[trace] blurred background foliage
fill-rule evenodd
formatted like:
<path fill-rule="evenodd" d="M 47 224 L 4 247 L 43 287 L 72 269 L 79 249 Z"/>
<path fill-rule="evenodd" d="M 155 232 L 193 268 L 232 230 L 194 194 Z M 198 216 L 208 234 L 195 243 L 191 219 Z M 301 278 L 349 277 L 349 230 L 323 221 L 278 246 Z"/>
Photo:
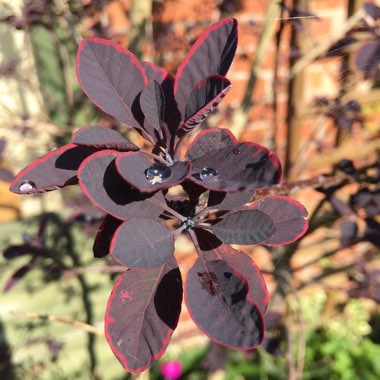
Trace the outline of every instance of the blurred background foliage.
<path fill-rule="evenodd" d="M 346 0 L 138 0 L 1 0 L 0 6 L 0 249 L 2 253 L 0 283 L 3 290 L 0 300 L 0 379 L 157 379 L 169 376 L 159 370 L 163 362 L 180 360 L 183 379 L 380 379 L 380 263 L 379 256 L 380 234 L 380 138 L 380 14 L 378 1 Z M 236 352 L 210 343 L 193 324 L 185 309 L 166 355 L 148 371 L 137 376 L 125 374 L 111 352 L 103 336 L 103 314 L 114 280 L 122 269 L 108 259 L 94 260 L 92 253 L 93 240 L 102 217 L 76 188 L 21 198 L 8 192 L 8 187 L 13 175 L 34 159 L 68 141 L 73 131 L 81 126 L 98 124 L 119 130 L 139 145 L 145 144 L 138 135 L 95 108 L 78 87 L 75 74 L 75 54 L 81 38 L 92 36 L 112 39 L 130 48 L 141 60 L 153 60 L 173 73 L 186 52 L 205 26 L 227 16 L 237 17 L 240 25 L 240 40 L 236 58 L 229 75 L 234 87 L 217 111 L 201 128 L 215 126 L 228 127 L 242 140 L 263 144 L 279 155 L 285 170 L 284 183 L 269 193 L 291 195 L 304 203 L 310 214 L 310 230 L 302 240 L 285 247 L 248 247 L 248 251 L 263 271 L 272 296 L 267 318 L 267 334 L 263 346 L 253 352 Z M 176 255 L 185 274 L 196 257 L 184 237 L 178 241 Z"/>

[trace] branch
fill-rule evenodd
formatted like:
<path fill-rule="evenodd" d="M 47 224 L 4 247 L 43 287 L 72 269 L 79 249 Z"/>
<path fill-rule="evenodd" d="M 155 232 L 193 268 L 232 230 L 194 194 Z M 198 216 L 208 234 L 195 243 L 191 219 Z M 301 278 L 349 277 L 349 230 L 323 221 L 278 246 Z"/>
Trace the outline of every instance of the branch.
<path fill-rule="evenodd" d="M 91 325 L 75 320 L 68 319 L 56 316 L 31 312 L 10 311 L 10 314 L 17 317 L 27 318 L 37 320 L 53 322 L 57 322 L 69 325 L 83 330 L 89 333 L 94 334 L 101 336 L 105 336 L 103 331 Z"/>
<path fill-rule="evenodd" d="M 332 44 L 345 36 L 347 32 L 351 30 L 364 16 L 364 12 L 361 8 L 360 10 L 353 14 L 339 29 L 331 38 L 325 39 L 309 51 L 301 58 L 294 64 L 290 71 L 289 76 L 290 80 L 292 78 L 320 56 L 326 53 Z"/>

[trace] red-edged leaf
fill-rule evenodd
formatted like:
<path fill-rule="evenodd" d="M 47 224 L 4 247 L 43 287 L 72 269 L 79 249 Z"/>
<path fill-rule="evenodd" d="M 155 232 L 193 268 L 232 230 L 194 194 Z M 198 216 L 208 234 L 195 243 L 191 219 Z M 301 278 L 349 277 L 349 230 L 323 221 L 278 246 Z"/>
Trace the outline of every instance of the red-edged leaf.
<path fill-rule="evenodd" d="M 164 121 L 165 109 L 165 99 L 163 91 L 160 85 L 157 81 L 152 81 L 145 87 L 141 93 L 140 99 L 140 103 L 141 109 L 148 123 L 149 127 L 159 131 Z M 145 129 L 149 130 L 147 127 Z"/>
<path fill-rule="evenodd" d="M 85 93 L 98 107 L 118 120 L 126 123 L 135 127 L 140 128 L 140 126 L 132 112 L 132 108 L 137 97 L 147 83 L 147 79 L 142 65 L 133 54 L 121 46 L 111 41 L 97 38 L 89 38 L 81 42 L 78 50 L 76 64 L 77 77 L 82 88 Z"/>
<path fill-rule="evenodd" d="M 5 293 L 10 291 L 29 271 L 35 267 L 35 263 L 32 261 L 17 269 L 8 279 L 5 284 L 3 288 L 3 292 Z"/>
<path fill-rule="evenodd" d="M 107 340 L 113 352 L 125 369 L 130 372 L 137 373 L 149 367 L 152 361 L 158 359 L 162 356 L 177 325 L 181 309 L 182 295 L 182 284 L 180 272 L 173 261 L 156 269 L 142 270 L 129 270 L 119 278 L 114 287 L 108 302 L 105 318 L 105 330 Z"/>
<path fill-rule="evenodd" d="M 195 127 L 208 117 L 225 96 L 232 86 L 229 80 L 219 75 L 216 75 L 205 78 L 198 83 L 190 95 L 186 105 L 184 119 L 185 121 L 178 131 L 178 134 L 185 134 L 190 132 Z"/>
<path fill-rule="evenodd" d="M 211 190 L 232 192 L 237 191 L 253 191 L 259 188 L 268 187 L 273 185 L 279 183 L 282 174 L 280 162 L 276 156 L 263 146 L 253 143 L 246 142 L 234 145 L 228 145 L 223 148 L 210 151 L 202 156 L 192 161 L 192 171 L 189 179 L 201 186 Z M 212 172 L 212 176 L 203 174 Z"/>
<path fill-rule="evenodd" d="M 199 328 L 213 340 L 225 346 L 242 349 L 251 349 L 259 345 L 262 341 L 265 329 L 263 317 L 257 305 L 247 298 L 248 288 L 246 280 L 241 274 L 237 272 L 224 260 L 214 260 L 208 261 L 203 258 L 198 258 L 195 264 L 189 271 L 185 288 L 185 298 L 187 307 L 192 318 Z"/>
<path fill-rule="evenodd" d="M 267 239 L 259 243 L 270 246 L 288 244 L 300 238 L 308 230 L 308 221 L 305 219 L 308 213 L 303 205 L 294 199 L 284 196 L 269 196 L 251 205 L 250 209 L 262 212 L 268 215 L 274 224 L 276 230 L 274 234 Z"/>
<path fill-rule="evenodd" d="M 155 268 L 164 264 L 173 257 L 174 249 L 174 236 L 170 230 L 160 223 L 152 219 L 144 218 L 137 218 L 128 220 L 119 226 L 111 242 L 110 252 L 113 258 L 120 264 L 132 268 L 138 268 L 142 269 L 151 268 Z"/>
<path fill-rule="evenodd" d="M 122 221 L 108 214 L 107 214 L 103 220 L 100 226 L 94 241 L 93 249 L 94 257 L 98 258 L 102 258 L 106 256 L 110 253 L 110 249 L 111 241 L 117 229 L 122 223 Z"/>
<path fill-rule="evenodd" d="M 240 211 L 229 213 L 219 222 L 213 225 L 212 229 L 216 236 L 225 243 L 240 244 L 255 244 L 260 243 L 270 237 L 277 231 L 274 223 L 266 213 L 256 210 L 240 210 Z"/>
<path fill-rule="evenodd" d="M 191 161 L 201 157 L 213 150 L 217 150 L 225 147 L 234 145 L 238 143 L 234 135 L 228 129 L 216 128 L 210 128 L 199 133 L 194 139 L 190 145 L 186 154 L 186 158 Z"/>
<path fill-rule="evenodd" d="M 214 206 L 216 208 L 220 210 L 231 210 L 238 207 L 243 205 L 250 201 L 254 194 L 254 192 L 242 192 L 232 193 L 220 192 L 210 191 L 207 206 L 210 207 Z"/>
<path fill-rule="evenodd" d="M 191 169 L 191 165 L 189 161 L 175 161 L 171 167 L 160 163 L 153 164 L 144 154 L 137 152 L 135 153 L 129 152 L 118 155 L 116 162 L 117 169 L 122 177 L 130 184 L 144 193 L 151 192 L 172 187 L 183 181 L 187 176 Z M 161 178 L 158 174 L 162 174 Z"/>
<path fill-rule="evenodd" d="M 149 81 L 155 81 L 159 83 L 162 89 L 165 99 L 165 113 L 164 117 L 165 123 L 163 126 L 166 132 L 167 142 L 168 147 L 170 143 L 170 135 L 174 133 L 178 127 L 181 120 L 181 116 L 177 108 L 176 102 L 174 96 L 174 80 L 173 76 L 164 69 L 152 63 L 148 62 L 142 62 L 147 77 Z"/>
<path fill-rule="evenodd" d="M 232 62 L 237 46 L 237 20 L 230 18 L 226 18 L 214 24 L 204 31 L 192 47 L 180 65 L 177 72 L 174 89 L 176 100 L 181 114 L 184 115 L 186 106 L 191 93 L 199 81 L 207 77 L 214 75 L 218 75 L 225 76 Z"/>
<path fill-rule="evenodd" d="M 254 302 L 259 308 L 262 314 L 266 312 L 269 301 L 269 294 L 263 277 L 255 262 L 244 252 L 233 249 L 230 245 L 222 243 L 216 236 L 209 232 L 202 229 L 196 229 L 195 231 L 198 242 L 198 249 L 200 249 L 202 256 L 207 260 L 223 260 L 227 262 L 229 266 L 242 275 L 247 280 L 248 289 L 247 298 Z"/>
<path fill-rule="evenodd" d="M 375 80 L 380 79 L 380 43 L 379 39 L 368 41 L 369 42 L 364 42 L 357 51 L 354 60 L 354 62 L 358 70 L 362 72 L 366 78 L 374 79 Z"/>
<path fill-rule="evenodd" d="M 132 189 L 130 185 L 121 177 L 116 168 L 115 159 L 121 153 L 111 150 L 104 150 L 94 154 L 83 162 L 78 171 L 79 183 L 83 191 L 93 204 L 115 217 L 123 220 L 138 217 L 156 217 L 160 215 L 166 206 L 165 200 L 163 194 L 159 192 L 152 194 L 142 194 L 136 190 Z"/>
<path fill-rule="evenodd" d="M 41 192 L 77 183 L 77 171 L 83 160 L 95 152 L 95 148 L 83 146 L 77 146 L 73 144 L 63 145 L 60 149 L 55 150 L 36 160 L 23 169 L 10 184 L 10 191 L 20 194 L 25 194 Z"/>
<path fill-rule="evenodd" d="M 72 136 L 72 143 L 79 145 L 91 146 L 100 149 L 113 149 L 121 151 L 135 151 L 139 150 L 139 147 L 132 143 L 126 140 L 121 134 L 116 131 L 109 128 L 98 126 L 87 126 L 89 127 L 84 127 L 75 132 Z"/>

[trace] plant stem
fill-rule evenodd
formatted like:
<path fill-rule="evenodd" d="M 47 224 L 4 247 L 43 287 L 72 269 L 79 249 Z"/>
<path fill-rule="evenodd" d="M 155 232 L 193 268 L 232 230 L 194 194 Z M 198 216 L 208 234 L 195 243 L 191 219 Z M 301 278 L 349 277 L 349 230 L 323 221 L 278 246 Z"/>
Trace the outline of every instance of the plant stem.
<path fill-rule="evenodd" d="M 94 334 L 101 336 L 105 336 L 103 330 L 97 328 L 89 324 L 82 322 L 61 317 L 52 315 L 41 314 L 32 312 L 28 312 L 10 311 L 10 314 L 17 317 L 29 318 L 30 319 L 46 321 L 53 322 L 57 322 L 69 325 L 83 330 L 89 333 Z"/>

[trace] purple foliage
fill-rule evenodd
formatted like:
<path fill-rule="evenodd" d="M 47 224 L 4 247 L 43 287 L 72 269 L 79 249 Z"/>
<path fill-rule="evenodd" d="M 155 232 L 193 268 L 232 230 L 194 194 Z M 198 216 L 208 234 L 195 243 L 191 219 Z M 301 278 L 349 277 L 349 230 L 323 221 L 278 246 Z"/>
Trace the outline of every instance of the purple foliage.
<path fill-rule="evenodd" d="M 11 191 L 22 194 L 40 192 L 78 183 L 91 202 L 106 214 L 99 228 L 93 248 L 95 257 L 100 258 L 110 254 L 126 271 L 115 284 L 108 302 L 105 318 L 106 337 L 115 355 L 127 371 L 140 373 L 163 354 L 179 319 L 183 293 L 181 275 L 174 254 L 174 242 L 181 232 L 189 234 L 198 252 L 198 259 L 189 272 L 185 288 L 185 297 L 188 309 L 196 324 L 213 340 L 226 346 L 249 350 L 259 345 L 263 340 L 265 328 L 264 314 L 270 301 L 263 277 L 255 263 L 244 252 L 233 249 L 227 243 L 278 245 L 292 243 L 307 231 L 306 211 L 301 204 L 287 197 L 267 197 L 247 206 L 257 189 L 273 186 L 281 180 L 282 173 L 279 159 L 266 148 L 252 142 L 240 142 L 226 129 L 214 128 L 201 132 L 194 140 L 181 161 L 182 140 L 216 108 L 231 86 L 226 76 L 237 47 L 237 20 L 226 18 L 208 28 L 198 39 L 180 65 L 175 77 L 152 63 L 140 62 L 127 49 L 107 40 L 92 38 L 82 41 L 77 54 L 77 70 L 78 80 L 84 92 L 100 109 L 136 129 L 152 146 L 151 151 L 144 151 L 113 130 L 98 126 L 87 126 L 74 133 L 71 143 L 48 154 L 32 163 L 19 173 L 11 184 Z M 174 200 L 166 191 L 177 184 L 182 186 L 183 194 Z M 208 199 L 202 203 L 199 197 L 203 192 Z"/>

